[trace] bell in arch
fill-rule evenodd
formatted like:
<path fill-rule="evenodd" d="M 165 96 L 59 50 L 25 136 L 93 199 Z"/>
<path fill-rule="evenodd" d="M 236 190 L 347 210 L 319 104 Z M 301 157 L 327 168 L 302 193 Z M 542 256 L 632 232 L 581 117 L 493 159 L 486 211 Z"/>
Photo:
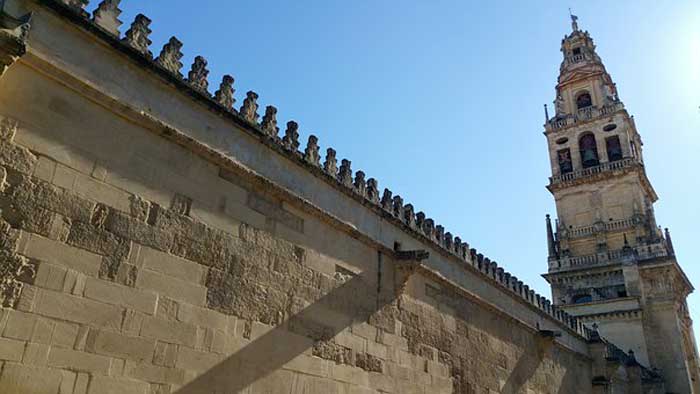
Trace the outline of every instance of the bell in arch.
<path fill-rule="evenodd" d="M 587 149 L 583 151 L 582 160 L 583 165 L 586 167 L 594 166 L 598 164 L 598 160 L 597 155 L 595 151 L 591 149 Z"/>

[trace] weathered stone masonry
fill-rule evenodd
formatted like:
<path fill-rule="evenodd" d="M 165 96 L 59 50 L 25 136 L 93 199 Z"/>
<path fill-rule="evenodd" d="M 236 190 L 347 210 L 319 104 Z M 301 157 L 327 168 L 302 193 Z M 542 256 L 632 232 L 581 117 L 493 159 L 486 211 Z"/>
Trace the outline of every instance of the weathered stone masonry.
<path fill-rule="evenodd" d="M 259 95 L 250 91 L 236 112 L 232 77 L 226 76 L 213 96 L 208 93 L 206 60 L 199 56 L 185 80 L 180 69 L 181 43 L 173 37 L 157 57 L 150 52 L 150 19 L 140 15 L 121 39 L 118 1 L 103 1 L 90 18 L 82 1 L 6 1 L 1 12 L 24 24 L 20 42 L 27 53 L 14 52 L 0 81 L 0 162 L 2 178 L 0 237 L 2 308 L 0 312 L 0 392 L 17 393 L 381 393 L 598 393 L 604 381 L 624 391 L 636 384 L 646 392 L 661 390 L 653 375 L 508 273 L 392 193 L 358 170 L 353 177 L 350 160 L 336 161 L 336 151 L 329 147 L 323 164 L 317 137 L 310 137 L 305 152 L 299 152 L 299 125 L 290 121 L 280 138 L 274 107 L 268 107 L 259 125 Z"/>

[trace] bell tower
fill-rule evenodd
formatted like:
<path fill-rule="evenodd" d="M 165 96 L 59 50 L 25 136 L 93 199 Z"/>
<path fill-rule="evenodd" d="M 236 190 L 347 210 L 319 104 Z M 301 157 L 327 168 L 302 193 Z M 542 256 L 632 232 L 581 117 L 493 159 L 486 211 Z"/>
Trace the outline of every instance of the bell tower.
<path fill-rule="evenodd" d="M 700 374 L 697 351 L 686 299 L 694 289 L 677 261 L 670 233 L 657 225 L 653 204 L 659 199 L 645 171 L 642 140 L 634 121 L 619 98 L 617 88 L 605 67 L 588 32 L 579 30 L 577 17 L 572 16 L 572 30 L 561 42 L 562 60 L 556 90 L 554 116 L 545 105 L 546 120 L 544 133 L 547 140 L 552 174 L 547 187 L 556 201 L 556 219 L 546 218 L 548 246 L 548 273 L 543 276 L 551 285 L 554 303 L 572 315 L 577 316 L 618 346 L 632 350 L 642 365 L 661 370 L 670 393 L 700 393 Z"/>

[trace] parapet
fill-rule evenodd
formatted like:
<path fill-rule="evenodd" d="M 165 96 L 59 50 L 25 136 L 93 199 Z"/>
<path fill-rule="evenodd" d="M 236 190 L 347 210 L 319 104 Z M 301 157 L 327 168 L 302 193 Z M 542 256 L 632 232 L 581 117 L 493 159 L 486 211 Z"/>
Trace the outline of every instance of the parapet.
<path fill-rule="evenodd" d="M 432 244 L 435 249 L 467 269 L 481 274 L 482 278 L 495 284 L 505 291 L 559 322 L 569 330 L 589 339 L 594 334 L 583 323 L 559 309 L 513 275 L 507 272 L 495 262 L 485 257 L 461 238 L 448 231 L 423 212 L 415 212 L 414 206 L 387 188 L 380 193 L 378 180 L 367 176 L 364 171 L 353 171 L 351 161 L 343 158 L 338 166 L 337 151 L 329 147 L 325 149 L 325 158 L 320 157 L 322 151 L 317 136 L 309 136 L 305 147 L 300 151 L 299 124 L 291 120 L 286 123 L 285 134 L 281 137 L 277 117 L 277 107 L 267 106 L 261 119 L 259 112 L 259 95 L 253 91 L 247 92 L 240 109 L 235 108 L 236 101 L 233 75 L 225 75 L 220 83 L 216 84 L 216 93 L 210 93 L 208 62 L 203 56 L 197 56 L 186 74 L 182 71 L 183 43 L 175 37 L 170 38 L 155 57 L 151 51 L 150 28 L 151 20 L 143 14 L 138 14 L 122 37 L 120 30 L 120 0 L 102 0 L 91 15 L 85 10 L 90 0 L 42 0 L 47 6 L 78 21 L 114 46 L 153 68 L 177 86 L 187 90 L 187 94 L 198 99 L 207 101 L 209 107 L 217 111 L 227 113 L 236 125 L 276 146 L 278 151 L 308 169 L 312 174 L 342 190 L 348 195 L 423 242 Z"/>

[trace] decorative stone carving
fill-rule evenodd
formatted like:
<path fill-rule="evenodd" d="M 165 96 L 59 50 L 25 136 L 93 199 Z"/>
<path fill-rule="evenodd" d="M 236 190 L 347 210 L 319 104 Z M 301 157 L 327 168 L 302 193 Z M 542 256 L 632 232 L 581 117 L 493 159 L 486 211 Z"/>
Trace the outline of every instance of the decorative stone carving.
<path fill-rule="evenodd" d="M 163 47 L 160 54 L 156 60 L 157 64 L 179 77 L 182 78 L 181 68 L 184 66 L 180 60 L 183 56 L 182 50 L 183 43 L 173 36 L 169 40 Z"/>
<path fill-rule="evenodd" d="M 289 150 L 296 152 L 298 149 L 300 144 L 298 140 L 299 136 L 298 130 L 299 126 L 297 122 L 293 121 L 289 121 L 287 124 L 287 127 L 285 131 L 285 135 L 282 141 L 284 147 Z"/>
<path fill-rule="evenodd" d="M 262 129 L 265 134 L 271 137 L 277 137 L 279 132 L 279 127 L 277 127 L 277 109 L 273 106 L 267 106 L 263 118 L 261 126 Z"/>
<path fill-rule="evenodd" d="M 351 162 L 346 159 L 342 159 L 338 177 L 339 182 L 348 187 L 351 188 L 353 183 L 351 166 Z"/>
<path fill-rule="evenodd" d="M 389 212 L 393 212 L 392 192 L 389 189 L 385 188 L 383 192 L 383 193 L 381 201 L 381 205 L 383 209 Z"/>
<path fill-rule="evenodd" d="M 26 50 L 26 44 L 30 28 L 31 14 L 27 14 L 19 19 L 15 18 L 4 12 L 4 2 L 0 2 L 0 77 L 4 74 L 8 67 L 12 65 L 18 58 L 25 54 Z"/>
<path fill-rule="evenodd" d="M 413 208 L 412 204 L 408 204 L 404 206 L 403 215 L 403 219 L 406 224 L 410 227 L 415 228 L 416 226 L 416 219 L 414 211 L 414 206 Z"/>
<path fill-rule="evenodd" d="M 257 103 L 257 99 L 259 98 L 258 94 L 252 91 L 248 91 L 246 95 L 243 105 L 240 109 L 240 113 L 244 119 L 253 124 L 257 124 L 259 116 L 257 112 L 259 107 Z M 297 138 L 298 140 L 298 133 Z M 297 146 L 298 148 L 298 141 Z"/>
<path fill-rule="evenodd" d="M 366 190 L 365 173 L 362 171 L 357 171 L 355 175 L 354 185 L 354 189 L 359 195 L 364 196 L 366 195 Z"/>
<path fill-rule="evenodd" d="M 393 208 L 392 211 L 394 216 L 402 221 L 403 221 L 403 208 L 404 200 L 399 195 L 393 197 L 392 204 Z"/>
<path fill-rule="evenodd" d="M 88 5 L 89 1 L 90 0 L 59 0 L 63 3 L 77 11 L 81 13 L 81 15 L 84 11 L 84 8 Z"/>
<path fill-rule="evenodd" d="M 432 240 L 434 236 L 435 231 L 435 227 L 433 219 L 428 218 L 424 220 L 423 231 L 426 236 L 427 237 Z"/>
<path fill-rule="evenodd" d="M 152 42 L 149 38 L 149 36 L 152 32 L 149 27 L 152 21 L 149 18 L 142 14 L 138 14 L 135 19 L 130 28 L 126 33 L 122 41 L 148 58 L 152 58 L 152 54 L 149 49 Z"/>
<path fill-rule="evenodd" d="M 375 178 L 370 178 L 367 182 L 366 189 L 366 193 L 368 201 L 369 200 L 375 204 L 379 204 L 380 201 L 379 196 L 378 186 L 378 182 Z"/>
<path fill-rule="evenodd" d="M 336 151 L 331 148 L 327 148 L 326 154 L 326 158 L 324 164 L 324 171 L 333 177 L 337 177 L 338 172 L 336 155 Z"/>
<path fill-rule="evenodd" d="M 452 251 L 453 249 L 453 237 L 451 233 L 450 232 L 446 232 L 444 236 L 444 246 L 446 250 Z"/>
<path fill-rule="evenodd" d="M 425 213 L 421 211 L 421 212 L 416 213 L 416 227 L 421 230 L 423 229 L 424 222 L 426 217 Z"/>
<path fill-rule="evenodd" d="M 224 75 L 221 83 L 220 84 L 219 88 L 215 93 L 215 100 L 229 111 L 234 111 L 233 107 L 236 101 L 234 97 L 235 90 L 233 87 L 234 82 L 234 78 L 230 75 Z"/>
<path fill-rule="evenodd" d="M 435 239 L 438 244 L 442 246 L 444 243 L 444 227 L 441 225 L 437 225 L 435 228 Z"/>
<path fill-rule="evenodd" d="M 315 166 L 320 166 L 320 158 L 318 142 L 318 138 L 314 135 L 310 135 L 307 142 L 307 146 L 304 153 L 304 158 L 306 162 Z"/>
<path fill-rule="evenodd" d="M 119 15 L 123 12 L 119 8 L 120 0 L 103 0 L 98 6 L 93 13 L 93 21 L 98 25 L 110 33 L 119 38 L 119 29 L 122 24 L 122 21 L 118 19 Z"/>
<path fill-rule="evenodd" d="M 208 81 L 207 79 L 210 71 L 206 68 L 208 64 L 205 58 L 201 56 L 194 57 L 195 58 L 190 71 L 189 71 L 187 80 L 190 85 L 197 90 L 208 95 Z"/>

